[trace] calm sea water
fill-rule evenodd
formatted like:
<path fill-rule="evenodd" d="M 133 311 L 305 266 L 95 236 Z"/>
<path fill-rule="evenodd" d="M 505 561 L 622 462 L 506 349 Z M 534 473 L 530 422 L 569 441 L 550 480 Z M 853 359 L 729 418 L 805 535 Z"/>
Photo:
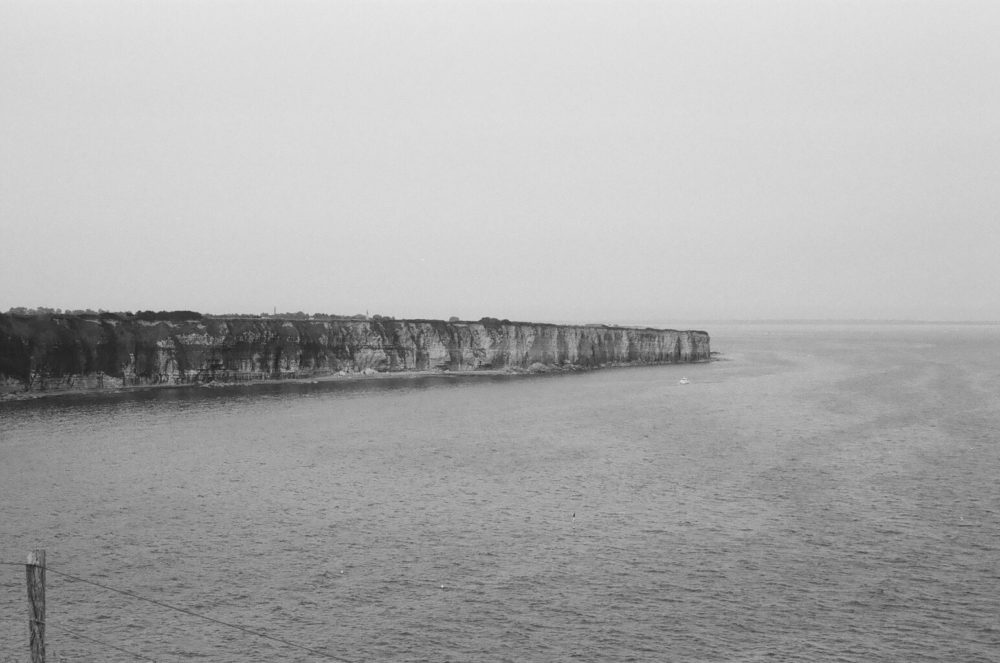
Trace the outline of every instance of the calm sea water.
<path fill-rule="evenodd" d="M 948 325 L 706 325 L 725 360 L 702 365 L 637 368 L 529 378 L 450 377 L 208 389 L 153 390 L 116 396 L 61 397 L 0 405 L 0 561 L 20 563 L 31 548 L 46 548 L 51 567 L 354 661 L 998 661 L 1000 652 L 1000 327 Z M 130 661 L 138 658 L 71 635 L 67 630 L 161 661 L 319 661 L 322 657 L 50 573 L 47 588 L 50 661 Z M 26 660 L 27 633 L 23 567 L 0 565 L 0 657 Z"/>

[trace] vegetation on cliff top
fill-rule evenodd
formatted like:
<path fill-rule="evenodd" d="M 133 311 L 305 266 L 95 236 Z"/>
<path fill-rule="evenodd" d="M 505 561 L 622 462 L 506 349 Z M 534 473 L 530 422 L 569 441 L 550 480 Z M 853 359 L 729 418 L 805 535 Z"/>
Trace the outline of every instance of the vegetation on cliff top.
<path fill-rule="evenodd" d="M 42 307 L 31 308 L 23 307 L 11 307 L 5 314 L 21 318 L 31 317 L 73 316 L 94 319 L 101 318 L 134 319 L 144 321 L 167 321 L 178 322 L 211 319 L 271 319 L 296 320 L 352 320 L 395 321 L 396 317 L 379 314 L 360 314 L 347 315 L 343 314 L 292 312 L 247 314 L 241 313 L 209 314 L 186 310 L 162 311 L 141 310 L 137 311 L 113 312 L 102 309 L 95 311 L 91 309 L 65 309 Z M 478 322 L 487 325 L 513 324 L 511 320 L 492 317 L 483 317 Z M 411 320 L 417 322 L 437 322 L 441 320 L 421 318 Z M 450 316 L 448 323 L 469 322 L 461 320 L 456 316 Z"/>
<path fill-rule="evenodd" d="M 5 315 L 15 318 L 25 319 L 78 318 L 86 320 L 137 320 L 147 322 L 183 322 L 213 320 L 242 319 L 255 320 L 263 319 L 329 321 L 351 321 L 393 322 L 398 319 L 389 315 L 361 313 L 349 315 L 344 314 L 292 312 L 274 313 L 263 312 L 254 314 L 240 313 L 211 314 L 187 310 L 159 311 L 148 310 L 116 312 L 100 309 L 96 311 L 92 309 L 65 309 L 42 307 L 11 307 Z M 459 319 L 456 315 L 448 319 L 448 324 L 461 323 L 477 323 L 494 328 L 511 324 L 524 324 L 549 326 L 555 324 L 526 321 L 515 321 L 486 316 L 475 321 Z M 440 319 L 420 318 L 400 319 L 400 321 L 423 323 L 445 322 Z M 622 325 L 604 323 L 582 325 L 612 328 L 618 328 Z"/>

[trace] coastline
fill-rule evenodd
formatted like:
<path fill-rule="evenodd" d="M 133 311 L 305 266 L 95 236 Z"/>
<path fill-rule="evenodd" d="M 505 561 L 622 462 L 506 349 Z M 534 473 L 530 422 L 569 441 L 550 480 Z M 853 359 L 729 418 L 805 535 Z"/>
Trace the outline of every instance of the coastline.
<path fill-rule="evenodd" d="M 74 387 L 56 389 L 12 391 L 0 394 L 0 405 L 10 402 L 22 402 L 66 396 L 95 395 L 111 395 L 173 389 L 214 389 L 284 384 L 314 384 L 334 382 L 360 382 L 372 380 L 399 379 L 416 379 L 430 377 L 456 378 L 498 376 L 534 376 L 598 371 L 602 370 L 659 366 L 681 366 L 675 362 L 613 362 L 592 367 L 573 364 L 557 365 L 548 365 L 537 363 L 525 368 L 477 369 L 456 371 L 443 369 L 344 372 L 300 377 L 274 378 L 243 381 L 216 380 L 204 382 L 168 383 L 107 387 Z M 712 352 L 709 359 L 688 363 L 707 363 L 723 360 L 721 353 Z"/>
<path fill-rule="evenodd" d="M 710 359 L 710 339 L 707 332 L 597 325 L 564 325 L 504 321 L 488 318 L 475 322 L 429 320 L 353 319 L 215 318 L 184 311 L 160 314 L 83 316 L 59 314 L 36 316 L 0 314 L 0 399 L 25 398 L 82 390 L 100 392 L 151 386 L 198 386 L 298 380 L 357 379 L 386 375 L 468 373 L 485 375 L 487 371 L 510 374 L 590 369 L 617 365 L 696 362 Z"/>

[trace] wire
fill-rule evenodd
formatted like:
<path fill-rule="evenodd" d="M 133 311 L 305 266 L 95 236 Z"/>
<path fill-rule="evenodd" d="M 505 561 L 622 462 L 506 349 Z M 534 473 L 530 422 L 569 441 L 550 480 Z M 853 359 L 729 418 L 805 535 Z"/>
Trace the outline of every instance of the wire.
<path fill-rule="evenodd" d="M 241 626 L 196 613 L 187 609 L 178 607 L 159 601 L 147 598 L 126 590 L 119 589 L 57 570 L 49 566 L 44 566 L 46 570 L 71 579 L 89 584 L 147 602 L 194 617 L 244 632 L 251 635 L 283 644 L 290 647 L 320 656 L 345 663 L 352 663 L 347 659 L 341 658 L 323 651 L 303 646 L 293 642 L 272 636 Z"/>
<path fill-rule="evenodd" d="M 48 623 L 47 626 L 69 634 L 74 637 L 92 642 L 130 655 L 136 658 L 153 663 L 157 663 L 155 659 L 149 657 L 111 644 L 82 634 L 67 628 Z"/>

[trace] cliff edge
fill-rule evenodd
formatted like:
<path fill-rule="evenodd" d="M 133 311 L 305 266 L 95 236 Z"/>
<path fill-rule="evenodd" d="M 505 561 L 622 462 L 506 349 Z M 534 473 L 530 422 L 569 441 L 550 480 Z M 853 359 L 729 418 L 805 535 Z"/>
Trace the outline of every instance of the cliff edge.
<path fill-rule="evenodd" d="M 135 316 L 103 313 L 99 315 L 0 315 L 0 394 L 30 391 L 265 380 L 379 372 L 444 370 L 457 371 L 526 369 L 541 366 L 592 368 L 608 365 L 699 362 L 710 360 L 710 340 L 707 332 L 592 325 L 577 326 L 513 322 L 485 318 L 477 322 L 446 322 L 438 320 L 229 318 L 193 316 L 189 319 L 141 319 Z"/>

